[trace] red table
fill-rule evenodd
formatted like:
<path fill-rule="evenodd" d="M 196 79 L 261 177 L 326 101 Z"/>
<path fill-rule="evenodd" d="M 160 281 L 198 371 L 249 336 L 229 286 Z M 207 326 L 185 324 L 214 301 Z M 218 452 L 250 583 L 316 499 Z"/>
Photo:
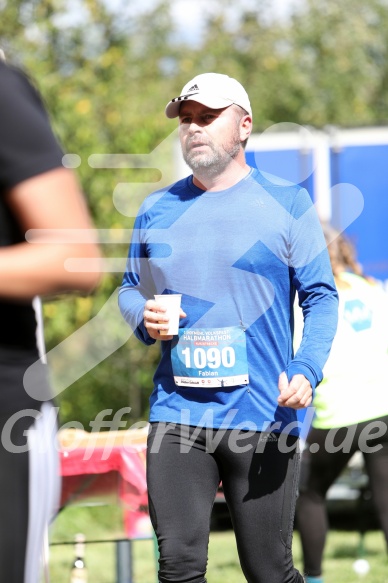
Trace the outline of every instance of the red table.
<path fill-rule="evenodd" d="M 130 539 L 152 537 L 152 531 L 148 515 L 146 476 L 146 441 L 149 427 L 138 429 L 132 429 L 125 431 L 113 431 L 89 433 L 77 430 L 65 430 L 59 433 L 62 483 L 61 508 L 73 503 L 85 503 L 98 501 L 102 503 L 117 503 L 123 506 L 125 535 Z"/>

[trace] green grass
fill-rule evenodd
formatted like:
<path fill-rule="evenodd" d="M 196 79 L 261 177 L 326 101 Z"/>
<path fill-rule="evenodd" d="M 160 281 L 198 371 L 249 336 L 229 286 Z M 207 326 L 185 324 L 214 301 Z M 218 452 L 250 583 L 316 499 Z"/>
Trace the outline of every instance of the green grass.
<path fill-rule="evenodd" d="M 365 558 L 370 562 L 370 571 L 366 576 L 360 577 L 353 572 L 352 565 L 358 556 L 360 538 L 357 532 L 330 531 L 325 553 L 324 570 L 326 583 L 388 583 L 388 564 L 383 536 L 379 531 L 367 532 L 364 542 Z M 51 542 L 72 541 L 76 532 L 83 532 L 89 540 L 110 540 L 123 537 L 121 514 L 117 506 L 79 507 L 75 506 L 67 509 L 57 518 L 51 533 Z M 238 561 L 233 532 L 229 531 L 211 532 L 209 550 L 208 583 L 244 583 Z M 111 542 L 87 543 L 86 554 L 86 561 L 88 568 L 89 583 L 116 583 L 115 564 L 115 544 Z M 156 583 L 156 570 L 153 540 L 135 540 L 132 544 L 134 583 Z M 52 545 L 50 549 L 50 574 L 52 583 L 68 583 L 73 553 L 73 545 Z M 299 535 L 295 531 L 293 548 L 296 567 L 301 568 L 301 553 Z"/>

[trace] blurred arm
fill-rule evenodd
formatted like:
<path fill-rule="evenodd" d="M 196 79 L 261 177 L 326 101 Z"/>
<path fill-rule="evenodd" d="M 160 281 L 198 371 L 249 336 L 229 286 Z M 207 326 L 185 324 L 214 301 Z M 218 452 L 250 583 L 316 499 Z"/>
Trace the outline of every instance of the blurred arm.
<path fill-rule="evenodd" d="M 39 295 L 51 295 L 66 291 L 77 291 L 90 292 L 97 284 L 100 277 L 98 269 L 99 248 L 92 238 L 92 226 L 83 195 L 73 172 L 64 168 L 56 168 L 20 182 L 9 190 L 5 196 L 5 201 L 16 218 L 23 232 L 33 229 L 68 229 L 65 241 L 55 242 L 55 234 L 40 234 L 33 243 L 24 242 L 7 247 L 0 247 L 0 297 L 7 297 L 24 300 Z M 91 270 L 79 273 L 66 270 L 65 263 L 68 258 L 83 258 L 90 259 L 94 266 Z M 88 243 L 80 243 L 76 233 L 71 234 L 72 229 L 91 230 Z"/>

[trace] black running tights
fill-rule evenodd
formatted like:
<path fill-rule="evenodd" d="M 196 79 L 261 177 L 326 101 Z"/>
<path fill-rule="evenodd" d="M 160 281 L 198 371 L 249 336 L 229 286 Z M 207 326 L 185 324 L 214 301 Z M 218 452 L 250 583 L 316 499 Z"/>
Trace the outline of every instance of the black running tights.
<path fill-rule="evenodd" d="M 242 571 L 248 583 L 303 583 L 303 578 L 294 567 L 291 548 L 299 463 L 296 437 L 289 435 L 280 448 L 276 434 L 265 434 L 247 431 L 200 429 L 180 425 L 159 423 L 152 425 L 148 443 L 147 462 L 147 473 L 150 513 L 158 541 L 160 557 L 159 583 L 205 583 L 205 578 L 211 513 L 217 490 L 221 480 L 233 524 Z"/>

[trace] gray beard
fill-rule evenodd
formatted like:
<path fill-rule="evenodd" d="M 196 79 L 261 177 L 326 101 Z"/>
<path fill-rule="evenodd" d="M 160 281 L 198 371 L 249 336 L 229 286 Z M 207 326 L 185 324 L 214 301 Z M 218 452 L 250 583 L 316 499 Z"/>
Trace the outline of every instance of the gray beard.
<path fill-rule="evenodd" d="M 210 177 L 216 176 L 223 172 L 236 157 L 240 150 L 240 143 L 236 144 L 228 150 L 230 151 L 222 150 L 215 151 L 212 147 L 212 152 L 206 156 L 202 155 L 196 155 L 195 150 L 188 153 L 183 153 L 184 160 L 193 172 L 198 171 Z"/>

